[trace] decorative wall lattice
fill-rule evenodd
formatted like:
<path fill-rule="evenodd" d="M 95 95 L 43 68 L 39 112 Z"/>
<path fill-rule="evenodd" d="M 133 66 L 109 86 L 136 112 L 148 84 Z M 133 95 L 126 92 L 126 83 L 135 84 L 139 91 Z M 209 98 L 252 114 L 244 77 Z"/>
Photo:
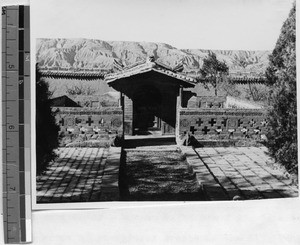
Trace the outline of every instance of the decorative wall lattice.
<path fill-rule="evenodd" d="M 252 138 L 259 139 L 264 138 L 267 132 L 268 126 L 268 122 L 266 118 L 266 111 L 262 110 L 236 109 L 187 109 L 185 108 L 180 110 L 180 118 L 179 133 L 182 135 L 189 133 L 195 136 L 195 138 L 199 140 L 216 139 Z"/>
<path fill-rule="evenodd" d="M 108 140 L 114 139 L 118 135 L 122 135 L 123 126 L 122 115 L 122 109 L 118 107 L 110 108 L 71 108 L 62 107 L 58 108 L 51 108 L 55 113 L 56 122 L 60 127 L 60 136 L 62 137 L 62 141 L 64 145 L 74 141 L 79 140 L 83 141 L 92 140 L 96 141 L 103 140 L 103 141 Z"/>

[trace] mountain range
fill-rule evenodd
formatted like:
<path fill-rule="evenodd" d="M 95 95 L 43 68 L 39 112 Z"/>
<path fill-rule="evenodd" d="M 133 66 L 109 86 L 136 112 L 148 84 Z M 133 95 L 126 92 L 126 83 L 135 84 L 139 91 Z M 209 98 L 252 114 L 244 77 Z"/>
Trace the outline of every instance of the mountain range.
<path fill-rule="evenodd" d="M 163 43 L 145 42 L 111 41 L 107 41 L 92 39 L 37 39 L 36 52 L 37 63 L 41 69 L 52 68 L 75 69 L 98 69 L 104 71 L 114 69 L 114 63 L 117 62 L 125 66 L 133 65 L 135 63 L 145 60 L 147 56 L 154 56 L 154 59 L 173 68 L 180 63 L 183 63 L 184 72 L 191 73 L 197 73 L 203 64 L 203 59 L 207 56 L 209 52 L 214 52 L 220 61 L 225 61 L 229 68 L 229 73 L 246 74 L 263 74 L 269 62 L 268 57 L 271 53 L 270 51 L 256 51 L 234 50 L 215 50 L 193 49 L 178 49 L 168 44 Z"/>

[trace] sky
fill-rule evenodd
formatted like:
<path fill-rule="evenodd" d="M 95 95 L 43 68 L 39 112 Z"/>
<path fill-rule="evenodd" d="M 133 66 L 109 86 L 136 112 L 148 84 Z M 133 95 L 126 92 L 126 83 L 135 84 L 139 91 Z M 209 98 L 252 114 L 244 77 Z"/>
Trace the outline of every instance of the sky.
<path fill-rule="evenodd" d="M 33 34 L 38 38 L 92 38 L 110 41 L 114 40 L 123 41 L 142 41 L 167 43 L 178 48 L 226 49 L 261 50 L 272 50 L 280 33 L 280 29 L 292 6 L 293 0 L 62 0 L 31 0 Z"/>

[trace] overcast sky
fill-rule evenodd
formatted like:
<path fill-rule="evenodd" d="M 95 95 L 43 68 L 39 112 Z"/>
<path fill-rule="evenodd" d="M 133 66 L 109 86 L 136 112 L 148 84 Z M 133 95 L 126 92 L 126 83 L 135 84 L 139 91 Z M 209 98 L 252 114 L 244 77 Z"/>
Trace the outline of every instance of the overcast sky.
<path fill-rule="evenodd" d="M 226 49 L 263 50 L 272 50 L 279 35 L 281 27 L 292 6 L 293 0 L 42 0 L 31 0 L 33 34 L 37 37 L 83 38 L 93 38 L 105 40 L 146 41 L 167 43 L 178 48 Z"/>

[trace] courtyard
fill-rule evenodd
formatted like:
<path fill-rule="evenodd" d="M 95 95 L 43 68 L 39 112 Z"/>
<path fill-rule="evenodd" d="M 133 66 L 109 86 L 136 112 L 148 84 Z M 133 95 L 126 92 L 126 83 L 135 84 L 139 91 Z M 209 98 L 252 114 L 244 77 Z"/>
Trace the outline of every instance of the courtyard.
<path fill-rule="evenodd" d="M 210 147 L 196 148 L 181 146 L 179 150 L 175 144 L 171 146 L 149 146 L 137 147 L 128 151 L 136 151 L 145 152 L 145 159 L 147 155 L 147 151 L 179 151 L 186 156 L 187 163 L 191 168 L 201 189 L 198 199 L 193 198 L 193 200 L 210 200 L 214 201 L 221 200 L 250 200 L 276 198 L 297 197 L 298 193 L 297 181 L 283 171 L 280 167 L 276 167 L 269 156 L 265 147 Z M 37 177 L 37 203 L 46 203 L 81 202 L 114 201 L 121 201 L 119 189 L 123 188 L 119 183 L 119 173 L 121 153 L 121 148 L 116 147 L 104 148 L 88 148 L 62 147 L 57 150 L 57 159 L 50 164 L 48 169 L 45 174 Z M 139 170 L 136 166 L 136 171 L 144 172 L 142 163 Z M 132 198 L 129 201 L 137 201 Z M 143 162 L 142 158 L 137 161 Z M 145 197 L 141 200 L 145 201 Z"/>

